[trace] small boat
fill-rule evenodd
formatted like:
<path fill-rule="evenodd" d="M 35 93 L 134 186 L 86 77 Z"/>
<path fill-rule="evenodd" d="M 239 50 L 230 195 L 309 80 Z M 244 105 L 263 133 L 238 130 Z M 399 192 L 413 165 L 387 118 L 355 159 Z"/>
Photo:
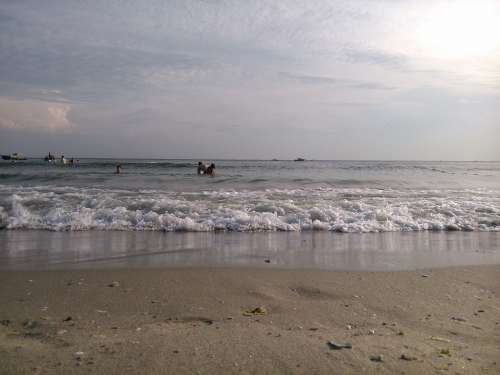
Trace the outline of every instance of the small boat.
<path fill-rule="evenodd" d="M 26 160 L 26 158 L 23 154 L 17 153 L 13 153 L 9 155 L 1 155 L 2 159 L 5 160 Z"/>
<path fill-rule="evenodd" d="M 301 157 L 297 158 L 293 161 L 300 162 L 305 161 L 305 159 L 303 158 L 299 158 Z"/>

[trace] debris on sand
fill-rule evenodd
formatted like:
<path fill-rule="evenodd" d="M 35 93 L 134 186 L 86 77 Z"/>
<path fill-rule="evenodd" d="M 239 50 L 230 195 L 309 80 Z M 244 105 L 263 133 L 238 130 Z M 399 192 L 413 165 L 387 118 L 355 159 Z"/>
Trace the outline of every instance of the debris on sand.
<path fill-rule="evenodd" d="M 120 285 L 121 284 L 117 281 L 113 281 L 112 283 L 108 284 L 108 287 L 119 287 Z"/>
<path fill-rule="evenodd" d="M 265 315 L 268 313 L 265 307 L 261 306 L 260 306 L 250 310 L 246 310 L 243 314 L 245 316 Z"/>
<path fill-rule="evenodd" d="M 444 342 L 448 343 L 451 341 L 448 339 L 436 336 L 431 336 L 430 339 L 434 341 Z"/>
<path fill-rule="evenodd" d="M 67 322 L 72 320 L 72 317 L 70 316 L 68 316 L 64 319 L 62 320 L 65 322 Z"/>
<path fill-rule="evenodd" d="M 331 340 L 327 342 L 327 343 L 330 349 L 337 350 L 346 349 L 350 349 L 352 348 L 352 344 L 348 342 L 343 343 L 332 340 Z"/>
<path fill-rule="evenodd" d="M 370 360 L 373 362 L 383 362 L 383 356 L 381 355 L 374 355 L 370 357 Z"/>
<path fill-rule="evenodd" d="M 449 349 L 448 348 L 444 348 L 440 350 L 439 353 L 440 356 L 451 356 L 451 353 Z"/>
<path fill-rule="evenodd" d="M 74 356 L 76 360 L 80 361 L 84 357 L 85 353 L 81 351 L 78 351 L 73 354 L 73 356 Z"/>
<path fill-rule="evenodd" d="M 194 327 L 198 323 L 203 323 L 209 325 L 213 325 L 215 321 L 212 319 L 204 317 L 198 316 L 187 316 L 189 317 L 175 318 L 169 318 L 164 320 L 165 323 L 176 323 L 180 324 L 184 323 L 192 323 Z"/>
<path fill-rule="evenodd" d="M 465 318 L 452 316 L 451 319 L 455 321 L 464 322 L 468 321 Z"/>
<path fill-rule="evenodd" d="M 4 320 L 0 320 L 0 325 L 2 325 L 6 327 L 10 325 L 12 322 L 11 320 L 7 319 L 2 319 Z"/>
<path fill-rule="evenodd" d="M 24 328 L 29 329 L 34 329 L 34 328 L 38 327 L 38 322 L 34 321 L 36 320 L 28 319 L 23 324 Z"/>
<path fill-rule="evenodd" d="M 409 361 L 413 361 L 417 360 L 417 357 L 416 357 L 403 353 L 400 357 L 401 360 Z"/>

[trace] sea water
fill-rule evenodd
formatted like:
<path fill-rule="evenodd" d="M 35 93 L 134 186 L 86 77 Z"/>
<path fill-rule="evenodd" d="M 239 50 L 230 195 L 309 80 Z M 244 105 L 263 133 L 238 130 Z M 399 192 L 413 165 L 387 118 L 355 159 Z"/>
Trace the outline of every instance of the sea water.
<path fill-rule="evenodd" d="M 19 162 L 0 162 L 0 226 L 1 230 L 30 229 L 53 231 L 97 231 L 115 230 L 126 231 L 209 232 L 289 232 L 322 231 L 355 233 L 376 232 L 446 231 L 500 231 L 500 162 L 424 162 L 402 161 L 303 161 L 206 160 L 216 164 L 216 176 L 199 176 L 196 172 L 198 160 L 144 160 L 80 159 L 77 165 L 66 165 L 33 159 Z M 123 174 L 115 174 L 117 163 L 122 165 Z"/>

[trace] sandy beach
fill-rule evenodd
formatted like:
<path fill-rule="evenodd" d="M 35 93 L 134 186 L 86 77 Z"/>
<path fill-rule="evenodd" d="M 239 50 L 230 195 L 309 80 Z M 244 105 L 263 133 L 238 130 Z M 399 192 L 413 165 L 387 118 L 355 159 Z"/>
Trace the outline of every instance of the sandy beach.
<path fill-rule="evenodd" d="M 0 1 L 0 375 L 73 375 L 294 374 L 500 375 L 500 0 L 312 1 L 62 1 Z"/>
<path fill-rule="evenodd" d="M 500 265 L 397 272 L 336 272 L 313 270 L 288 270 L 257 268 L 190 268 L 83 270 L 69 271 L 5 271 L 0 274 L 0 352 L 1 374 L 149 374 L 218 373 L 267 374 L 284 373 L 323 374 L 395 373 L 402 374 L 496 374 L 500 372 Z M 339 344 L 351 343 L 352 348 L 334 349 L 328 346 L 330 339 Z"/>

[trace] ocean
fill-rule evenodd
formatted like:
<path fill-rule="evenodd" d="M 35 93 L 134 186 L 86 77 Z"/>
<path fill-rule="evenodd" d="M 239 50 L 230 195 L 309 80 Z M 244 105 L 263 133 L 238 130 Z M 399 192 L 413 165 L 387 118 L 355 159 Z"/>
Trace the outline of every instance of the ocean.
<path fill-rule="evenodd" d="M 327 231 L 352 233 L 408 231 L 500 231 L 500 162 L 425 162 L 403 161 L 283 161 L 215 160 L 217 174 L 213 177 L 196 175 L 197 160 L 140 160 L 80 159 L 78 166 L 50 164 L 41 160 L 31 160 L 15 162 L 0 161 L 0 226 L 3 230 L 30 229 L 53 231 L 93 231 L 97 230 L 195 232 Z M 114 174 L 117 163 L 122 165 L 123 175 Z"/>

